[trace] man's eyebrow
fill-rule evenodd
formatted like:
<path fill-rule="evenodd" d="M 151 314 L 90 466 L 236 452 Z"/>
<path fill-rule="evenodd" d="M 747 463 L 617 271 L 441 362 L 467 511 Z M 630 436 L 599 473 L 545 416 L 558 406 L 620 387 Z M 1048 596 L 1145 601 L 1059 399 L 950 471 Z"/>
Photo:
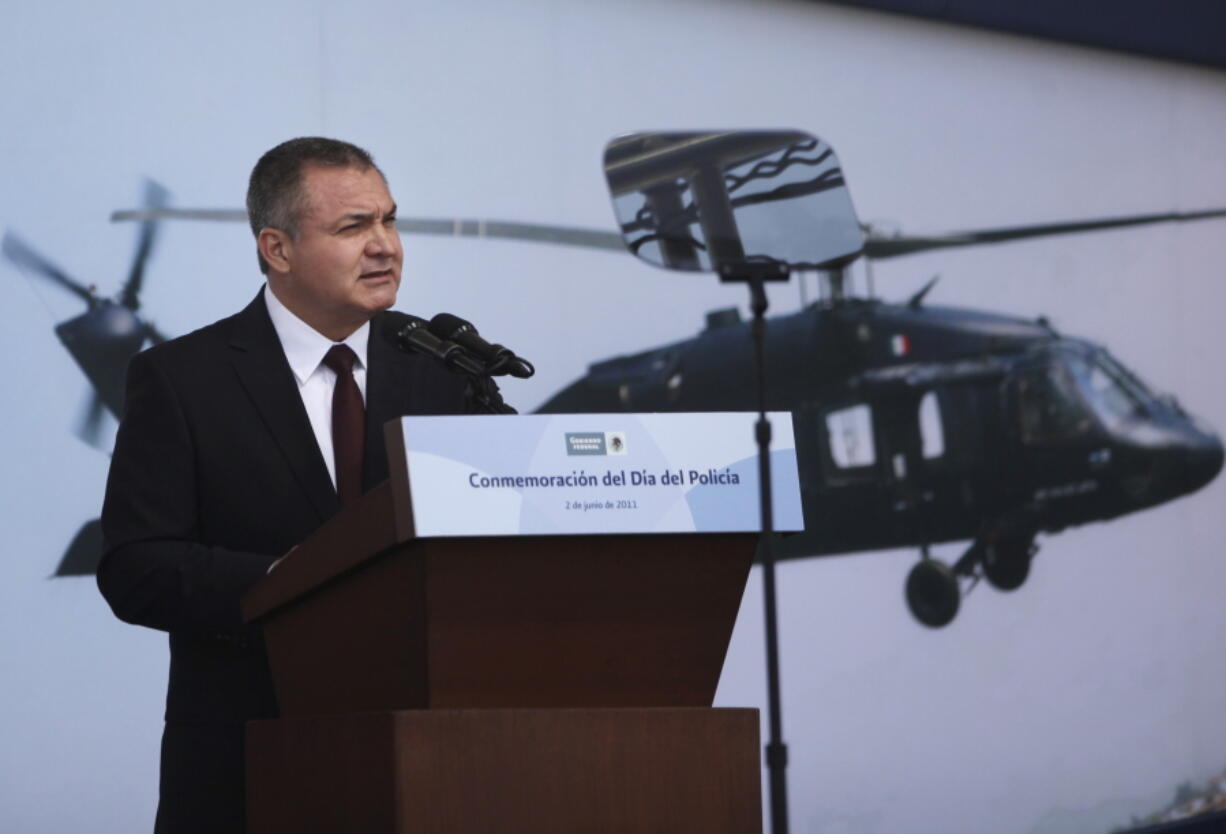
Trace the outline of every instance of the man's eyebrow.
<path fill-rule="evenodd" d="M 356 212 L 346 214 L 340 217 L 336 222 L 339 224 L 351 221 L 368 222 L 376 217 L 376 213 L 370 212 Z M 389 210 L 382 216 L 387 217 L 396 216 L 398 208 L 394 203 Z"/>

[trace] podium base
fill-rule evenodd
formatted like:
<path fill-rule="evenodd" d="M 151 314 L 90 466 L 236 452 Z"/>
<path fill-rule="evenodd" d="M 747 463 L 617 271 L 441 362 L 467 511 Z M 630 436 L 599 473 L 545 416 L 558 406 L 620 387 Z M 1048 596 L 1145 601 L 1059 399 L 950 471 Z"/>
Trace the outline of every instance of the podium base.
<path fill-rule="evenodd" d="M 320 832 L 366 834 L 576 834 L 683 832 L 755 834 L 761 831 L 761 812 L 758 711 L 750 709 L 661 708 L 653 709 L 524 709 L 424 710 L 345 714 L 251 722 L 247 729 L 248 834 Z"/>

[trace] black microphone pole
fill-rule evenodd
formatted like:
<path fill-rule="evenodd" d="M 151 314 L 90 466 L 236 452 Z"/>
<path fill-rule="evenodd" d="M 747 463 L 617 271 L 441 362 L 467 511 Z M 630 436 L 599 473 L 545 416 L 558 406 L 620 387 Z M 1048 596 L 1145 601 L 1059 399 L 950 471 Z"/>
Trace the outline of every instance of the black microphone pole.
<path fill-rule="evenodd" d="M 758 416 L 754 429 L 758 449 L 761 528 L 758 554 L 762 570 L 768 695 L 768 741 L 764 748 L 768 778 L 771 830 L 772 834 L 789 834 L 786 769 L 788 762 L 787 746 L 783 739 L 779 650 L 778 642 L 775 557 L 773 551 L 774 526 L 770 455 L 772 428 L 766 413 L 765 356 L 766 311 L 768 304 L 764 281 L 786 278 L 786 268 L 778 264 L 741 263 L 720 265 L 721 280 L 747 283 L 749 289 L 752 315 L 750 333 L 753 345 Z"/>
<path fill-rule="evenodd" d="M 751 333 L 755 357 L 756 383 L 759 416 L 754 427 L 758 447 L 761 517 L 760 555 L 763 579 L 767 667 L 769 739 L 764 751 L 769 779 L 771 834 L 788 834 L 789 828 L 786 775 L 787 749 L 782 737 L 782 726 L 775 576 L 775 563 L 772 544 L 773 530 L 770 454 L 771 428 L 766 412 L 765 361 L 765 313 L 768 307 L 765 280 L 788 280 L 788 266 L 782 262 L 750 260 L 746 258 L 721 169 L 718 165 L 703 165 L 691 175 L 690 183 L 711 262 L 724 282 L 746 283 L 750 291 L 752 313 Z"/>
<path fill-rule="evenodd" d="M 470 392 L 474 401 L 483 407 L 490 414 L 518 414 L 517 410 L 504 402 L 498 388 L 489 375 L 485 374 L 468 374 Z"/>
<path fill-rule="evenodd" d="M 760 500 L 762 529 L 760 552 L 763 579 L 768 695 L 769 740 L 765 750 L 769 777 L 772 829 L 773 834 L 787 834 L 789 828 L 786 783 L 787 748 L 782 736 L 781 693 L 777 623 L 775 561 L 773 551 L 773 503 L 769 446 L 772 438 L 771 425 L 766 415 L 765 366 L 765 315 L 768 305 L 763 279 L 760 274 L 749 279 L 752 312 L 751 335 L 754 345 L 757 395 L 759 415 L 754 429 L 759 451 Z"/>

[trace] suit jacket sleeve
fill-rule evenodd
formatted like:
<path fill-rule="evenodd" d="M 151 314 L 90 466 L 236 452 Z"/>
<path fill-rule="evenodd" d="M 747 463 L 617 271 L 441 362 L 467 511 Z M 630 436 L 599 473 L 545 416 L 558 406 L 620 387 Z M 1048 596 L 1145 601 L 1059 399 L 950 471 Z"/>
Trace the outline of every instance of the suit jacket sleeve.
<path fill-rule="evenodd" d="M 123 621 L 165 630 L 223 635 L 245 631 L 239 607 L 243 594 L 265 574 L 277 555 L 242 552 L 202 544 L 198 508 L 197 450 L 172 379 L 148 352 L 134 356 L 128 371 L 125 411 L 116 440 L 101 519 L 107 550 L 97 572 L 99 588 L 115 613 Z"/>

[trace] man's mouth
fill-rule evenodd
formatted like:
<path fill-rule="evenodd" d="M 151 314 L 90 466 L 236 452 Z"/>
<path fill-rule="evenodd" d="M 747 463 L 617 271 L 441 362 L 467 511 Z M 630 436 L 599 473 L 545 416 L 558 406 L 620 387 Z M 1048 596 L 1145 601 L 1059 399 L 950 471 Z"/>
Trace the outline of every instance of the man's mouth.
<path fill-rule="evenodd" d="M 359 277 L 363 280 L 373 280 L 390 279 L 392 276 L 392 270 L 388 269 L 382 269 L 361 273 Z"/>

